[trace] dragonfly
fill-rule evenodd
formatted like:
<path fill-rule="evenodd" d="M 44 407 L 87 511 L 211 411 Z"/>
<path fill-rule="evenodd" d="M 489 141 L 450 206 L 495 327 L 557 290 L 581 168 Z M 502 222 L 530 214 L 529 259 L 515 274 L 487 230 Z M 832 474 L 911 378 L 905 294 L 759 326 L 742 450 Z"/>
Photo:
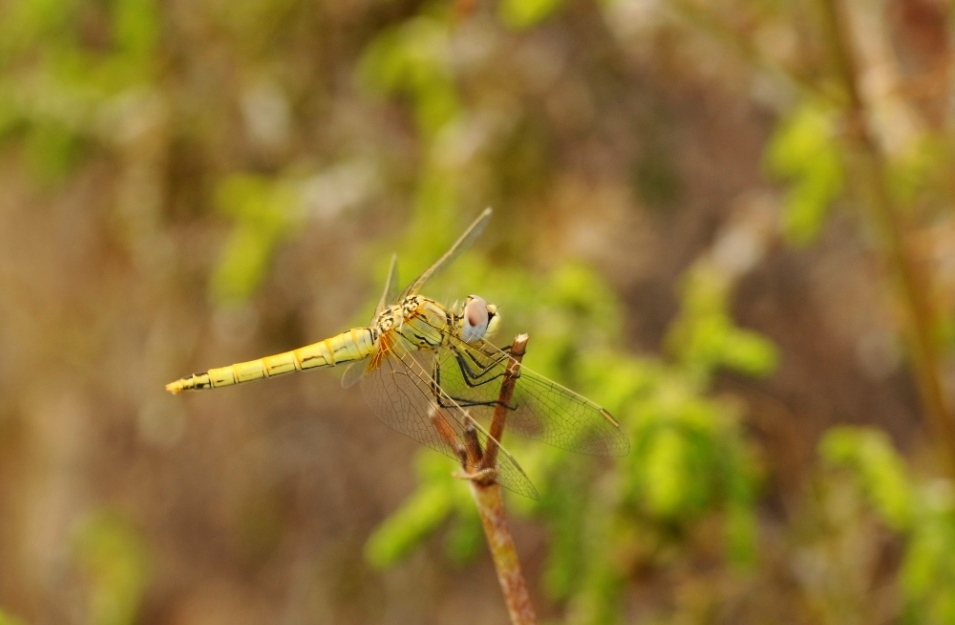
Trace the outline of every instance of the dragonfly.
<path fill-rule="evenodd" d="M 493 213 L 489 207 L 476 219 L 444 255 L 402 291 L 397 293 L 397 256 L 393 256 L 384 290 L 369 326 L 354 328 L 313 344 L 282 353 L 188 375 L 165 386 L 173 395 L 185 391 L 212 389 L 305 370 L 349 364 L 342 381 L 346 388 L 358 383 L 373 413 L 391 428 L 460 462 L 474 463 L 459 452 L 474 433 L 484 447 L 492 437 L 484 426 L 499 401 L 498 394 L 511 355 L 489 341 L 499 326 L 501 317 L 497 307 L 476 294 L 467 296 L 462 302 L 447 306 L 420 294 L 423 285 L 465 252 L 484 231 Z M 512 395 L 505 406 L 507 428 L 559 448 L 590 455 L 623 456 L 629 452 L 629 440 L 616 420 L 604 407 L 522 365 Z M 537 499 L 538 492 L 513 455 L 495 439 L 498 451 L 495 479 L 499 484 L 521 495 Z M 434 419 L 435 409 L 439 409 L 446 425 L 439 428 Z M 466 473 L 479 471 L 477 466 L 465 466 Z"/>

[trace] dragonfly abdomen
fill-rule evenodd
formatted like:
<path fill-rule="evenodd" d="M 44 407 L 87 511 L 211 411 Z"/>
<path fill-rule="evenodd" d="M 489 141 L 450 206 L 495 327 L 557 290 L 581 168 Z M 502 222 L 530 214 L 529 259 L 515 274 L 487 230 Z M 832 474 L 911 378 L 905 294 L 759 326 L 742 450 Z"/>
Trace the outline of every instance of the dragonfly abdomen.
<path fill-rule="evenodd" d="M 273 377 L 307 369 L 333 366 L 367 357 L 375 348 L 375 336 L 370 328 L 356 328 L 325 340 L 294 350 L 250 361 L 193 374 L 166 385 L 166 390 L 174 394 L 187 390 L 200 390 L 223 387 L 259 379 Z"/>

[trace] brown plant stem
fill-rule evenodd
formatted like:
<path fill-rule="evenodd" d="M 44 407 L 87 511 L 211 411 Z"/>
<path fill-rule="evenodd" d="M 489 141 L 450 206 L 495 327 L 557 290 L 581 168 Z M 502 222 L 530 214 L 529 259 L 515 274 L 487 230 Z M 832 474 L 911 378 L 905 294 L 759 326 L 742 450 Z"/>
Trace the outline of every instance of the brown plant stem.
<path fill-rule="evenodd" d="M 486 483 L 482 480 L 470 480 L 469 485 L 476 504 L 508 610 L 513 625 L 532 625 L 537 622 L 525 580 L 522 573 L 515 545 L 507 523 L 500 486 L 494 482 Z M 512 343 L 509 360 L 489 430 L 490 435 L 481 459 L 482 468 L 493 473 L 497 456 L 498 442 L 503 434 L 508 409 L 519 372 L 528 336 L 522 333 Z"/>
<path fill-rule="evenodd" d="M 500 439 L 503 435 L 506 419 L 528 338 L 525 333 L 515 338 L 511 348 L 501 387 L 489 428 L 485 449 L 481 449 L 481 442 L 473 423 L 467 424 L 460 437 L 449 423 L 442 410 L 435 405 L 432 409 L 431 420 L 440 436 L 460 459 L 464 473 L 460 476 L 467 479 L 479 513 L 509 614 L 513 625 L 535 625 L 536 617 L 511 534 L 509 530 L 500 487 L 496 480 L 496 463 Z"/>
<path fill-rule="evenodd" d="M 490 424 L 490 436 L 482 460 L 484 468 L 493 468 L 496 464 L 497 453 L 499 448 L 499 442 L 503 434 L 510 403 L 518 376 L 522 360 L 526 350 L 526 344 L 529 338 L 527 334 L 519 334 L 514 340 L 509 352 L 510 358 L 506 368 L 499 395 Z"/>
<path fill-rule="evenodd" d="M 845 94 L 848 123 L 846 137 L 856 168 L 856 180 L 867 197 L 872 221 L 877 229 L 886 263 L 891 271 L 893 283 L 906 315 L 906 336 L 916 379 L 929 427 L 938 441 L 938 448 L 951 475 L 955 477 L 955 421 L 947 403 L 941 382 L 937 349 L 933 336 L 934 316 L 924 281 L 906 252 L 903 241 L 903 226 L 887 183 L 889 174 L 885 159 L 869 124 L 866 107 L 858 86 L 858 75 L 853 61 L 845 18 L 836 0 L 819 0 L 825 35 L 830 44 L 837 80 Z"/>
<path fill-rule="evenodd" d="M 515 545 L 507 523 L 500 486 L 495 483 L 483 485 L 475 481 L 469 481 L 470 488 L 479 513 L 512 625 L 535 625 L 536 617 L 524 577 L 522 573 Z"/>

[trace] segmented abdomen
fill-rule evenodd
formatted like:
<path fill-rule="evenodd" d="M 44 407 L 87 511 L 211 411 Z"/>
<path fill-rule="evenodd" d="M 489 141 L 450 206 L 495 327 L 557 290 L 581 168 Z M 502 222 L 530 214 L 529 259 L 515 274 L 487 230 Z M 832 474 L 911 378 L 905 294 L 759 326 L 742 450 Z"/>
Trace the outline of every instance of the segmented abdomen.
<path fill-rule="evenodd" d="M 357 328 L 311 345 L 271 356 L 193 374 L 166 385 L 166 390 L 174 394 L 187 390 L 200 390 L 222 387 L 259 379 L 271 377 L 308 369 L 333 366 L 367 357 L 374 352 L 376 347 L 374 333 L 370 328 Z"/>

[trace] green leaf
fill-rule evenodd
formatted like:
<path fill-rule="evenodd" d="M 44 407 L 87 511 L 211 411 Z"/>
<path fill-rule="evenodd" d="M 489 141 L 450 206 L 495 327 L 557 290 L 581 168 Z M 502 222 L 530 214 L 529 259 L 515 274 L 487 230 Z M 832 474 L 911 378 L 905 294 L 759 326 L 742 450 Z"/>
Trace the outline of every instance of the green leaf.
<path fill-rule="evenodd" d="M 453 507 L 446 487 L 431 484 L 420 486 L 409 498 L 405 500 L 399 510 L 389 516 L 375 531 L 366 543 L 365 556 L 370 564 L 379 568 L 386 568 L 394 565 L 408 555 L 426 537 L 432 534 L 447 518 Z"/>
<path fill-rule="evenodd" d="M 457 515 L 457 521 L 449 530 L 444 544 L 446 552 L 451 560 L 459 564 L 470 562 L 479 557 L 485 552 L 486 539 L 480 519 L 475 508 L 469 503 L 468 507 L 458 509 L 469 513 Z M 467 488 L 464 481 L 454 485 L 463 490 Z"/>
<path fill-rule="evenodd" d="M 805 244 L 814 240 L 820 231 L 830 207 L 844 186 L 844 173 L 839 149 L 835 134 L 834 112 L 821 104 L 809 101 L 797 108 L 781 122 L 769 143 L 766 154 L 766 162 L 771 174 L 788 183 L 783 223 L 785 233 L 794 244 Z"/>
<path fill-rule="evenodd" d="M 748 501 L 744 503 L 734 503 L 729 506 L 725 515 L 726 552 L 729 559 L 734 565 L 744 569 L 753 567 L 758 559 L 758 521 L 753 502 Z"/>
<path fill-rule="evenodd" d="M 563 6 L 565 0 L 502 0 L 498 6 L 498 15 L 502 22 L 511 29 L 520 30 L 531 28 L 555 13 Z"/>
<path fill-rule="evenodd" d="M 105 511 L 94 515 L 80 525 L 74 541 L 74 557 L 88 584 L 88 608 L 86 621 L 92 625 L 130 625 L 136 621 L 149 576 L 149 559 L 144 541 L 138 531 L 125 519 L 117 514 Z"/>
<path fill-rule="evenodd" d="M 777 352 L 773 343 L 757 333 L 736 327 L 728 312 L 730 293 L 729 279 L 717 267 L 703 259 L 690 268 L 681 279 L 683 305 L 679 316 L 672 325 L 666 339 L 667 345 L 674 354 L 687 368 L 705 378 L 719 367 L 726 367 L 749 375 L 760 376 L 771 374 L 777 364 Z"/>
<path fill-rule="evenodd" d="M 769 375 L 776 369 L 778 362 L 778 357 L 775 345 L 768 339 L 754 332 L 739 329 L 735 329 L 727 334 L 721 360 L 729 368 L 749 375 L 761 377 Z"/>
<path fill-rule="evenodd" d="M 822 457 L 830 466 L 846 468 L 853 472 L 868 495 L 873 506 L 887 524 L 894 529 L 902 531 L 910 528 L 915 513 L 914 486 L 903 461 L 893 448 L 890 440 L 884 432 L 871 428 L 849 427 L 837 427 L 829 430 L 820 445 Z"/>
<path fill-rule="evenodd" d="M 686 439 L 670 428 L 665 428 L 652 438 L 644 455 L 646 466 L 644 484 L 645 505 L 657 516 L 665 518 L 677 517 L 683 510 L 689 485 L 687 481 L 692 478 L 687 470 L 686 456 L 689 451 Z"/>
<path fill-rule="evenodd" d="M 955 521 L 950 510 L 946 514 L 932 515 L 923 519 L 914 529 L 899 575 L 902 598 L 907 619 L 903 622 L 934 623 L 955 623 L 955 593 L 950 589 L 955 588 L 955 561 L 950 557 L 955 549 Z"/>
<path fill-rule="evenodd" d="M 359 64 L 357 75 L 359 83 L 370 91 L 385 94 L 402 94 L 412 97 L 418 127 L 426 137 L 432 137 L 459 114 L 461 109 L 450 63 L 448 27 L 444 20 L 422 16 L 405 22 L 382 33 L 369 45 Z"/>
<path fill-rule="evenodd" d="M 26 625 L 26 622 L 14 616 L 0 608 L 0 625 Z"/>
<path fill-rule="evenodd" d="M 149 63 L 150 59 L 154 58 L 159 37 L 159 20 L 157 4 L 151 0 L 125 0 L 114 3 L 115 10 L 114 27 L 117 44 L 139 67 Z"/>
<path fill-rule="evenodd" d="M 265 279 L 277 244 L 295 222 L 299 205 L 298 198 L 286 183 L 261 177 L 239 174 L 225 179 L 217 189 L 216 204 L 218 210 L 234 220 L 233 228 L 223 247 L 210 283 L 211 298 L 218 303 L 235 303 L 243 301 L 252 295 Z"/>

